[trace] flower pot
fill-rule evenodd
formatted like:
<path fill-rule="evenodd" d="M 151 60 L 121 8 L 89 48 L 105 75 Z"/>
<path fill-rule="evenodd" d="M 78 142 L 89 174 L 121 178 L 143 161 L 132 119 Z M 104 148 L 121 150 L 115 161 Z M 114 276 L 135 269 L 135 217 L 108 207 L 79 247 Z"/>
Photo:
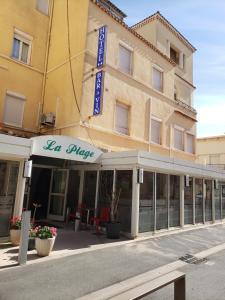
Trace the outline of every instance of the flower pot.
<path fill-rule="evenodd" d="M 110 222 L 106 224 L 106 228 L 107 238 L 114 239 L 119 239 L 120 237 L 121 224 L 119 222 L 111 223 Z"/>
<path fill-rule="evenodd" d="M 35 239 L 35 245 L 37 252 L 38 256 L 49 256 L 52 249 L 55 241 L 55 237 L 51 238 L 44 239 L 36 238 Z"/>
<path fill-rule="evenodd" d="M 10 229 L 10 238 L 12 245 L 17 246 L 20 244 L 21 230 L 19 229 Z"/>
<path fill-rule="evenodd" d="M 35 237 L 29 237 L 28 242 L 28 250 L 34 250 L 35 248 Z"/>

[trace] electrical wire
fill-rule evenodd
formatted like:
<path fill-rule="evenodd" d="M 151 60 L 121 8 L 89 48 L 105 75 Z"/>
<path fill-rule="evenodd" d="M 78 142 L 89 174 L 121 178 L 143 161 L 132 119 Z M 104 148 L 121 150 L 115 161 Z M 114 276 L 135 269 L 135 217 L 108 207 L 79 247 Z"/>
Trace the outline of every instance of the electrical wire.
<path fill-rule="evenodd" d="M 72 86 L 73 93 L 76 106 L 78 111 L 81 118 L 82 123 L 83 122 L 82 119 L 80 107 L 79 107 L 77 99 L 76 90 L 74 80 L 73 72 L 72 68 L 71 53 L 70 33 L 70 29 L 69 14 L 69 0 L 67 0 L 67 33 L 68 49 L 69 61 L 70 71 Z M 84 127 L 92 144 L 93 145 L 95 146 L 93 141 L 90 135 L 88 128 L 85 125 Z"/>

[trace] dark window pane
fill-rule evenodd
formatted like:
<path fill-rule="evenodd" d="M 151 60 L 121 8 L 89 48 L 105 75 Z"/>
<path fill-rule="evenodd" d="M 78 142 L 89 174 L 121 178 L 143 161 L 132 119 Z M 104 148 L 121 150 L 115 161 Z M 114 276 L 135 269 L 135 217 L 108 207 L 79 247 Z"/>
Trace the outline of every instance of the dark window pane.
<path fill-rule="evenodd" d="M 97 171 L 86 171 L 84 175 L 84 179 L 83 196 L 83 204 L 85 204 L 87 208 L 93 208 L 95 207 L 95 203 L 96 185 L 97 175 Z"/>
<path fill-rule="evenodd" d="M 205 180 L 206 191 L 205 206 L 205 221 L 212 221 L 212 181 L 210 180 Z"/>
<path fill-rule="evenodd" d="M 20 42 L 18 39 L 14 38 L 13 43 L 13 48 L 12 57 L 19 59 L 17 58 L 19 58 L 19 54 Z"/>
<path fill-rule="evenodd" d="M 168 190 L 167 175 L 158 173 L 156 176 L 156 229 L 163 229 L 168 228 Z"/>
<path fill-rule="evenodd" d="M 193 224 L 193 179 L 191 178 L 189 178 L 189 186 L 185 186 L 184 189 L 184 224 Z"/>
<path fill-rule="evenodd" d="M 202 179 L 195 179 L 195 223 L 202 223 L 203 221 L 203 183 Z"/>
<path fill-rule="evenodd" d="M 118 170 L 120 171 L 116 171 L 116 190 L 118 191 L 121 189 L 120 197 L 118 206 L 119 214 L 119 220 L 121 223 L 121 230 L 127 232 L 131 232 L 131 219 L 132 199 L 132 177 L 133 173 L 132 170 Z"/>
<path fill-rule="evenodd" d="M 140 197 L 139 218 L 139 232 L 143 232 L 152 231 L 154 230 L 154 215 L 153 194 L 153 180 L 154 174 L 151 172 L 144 172 L 144 179 L 143 184 L 140 185 Z"/>
<path fill-rule="evenodd" d="M 171 175 L 170 178 L 170 192 L 169 211 L 169 226 L 171 227 L 180 226 L 180 177 L 178 176 Z"/>

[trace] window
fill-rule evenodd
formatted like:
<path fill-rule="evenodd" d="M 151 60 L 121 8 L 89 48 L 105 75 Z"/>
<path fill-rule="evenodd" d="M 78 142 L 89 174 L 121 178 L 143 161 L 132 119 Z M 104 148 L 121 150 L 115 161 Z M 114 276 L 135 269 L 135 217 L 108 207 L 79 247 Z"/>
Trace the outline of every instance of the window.
<path fill-rule="evenodd" d="M 187 134 L 186 137 L 186 151 L 190 153 L 194 153 L 194 136 L 190 134 Z"/>
<path fill-rule="evenodd" d="M 172 46 L 170 46 L 170 58 L 182 69 L 184 69 L 185 61 L 185 54 L 180 51 L 174 47 Z"/>
<path fill-rule="evenodd" d="M 129 134 L 129 123 L 128 125 L 129 119 L 129 108 L 128 106 L 123 104 L 117 103 L 116 106 L 116 131 L 117 131 L 124 134 Z"/>
<path fill-rule="evenodd" d="M 163 92 L 163 72 L 158 69 L 154 67 L 153 68 L 153 88 L 161 92 Z"/>
<path fill-rule="evenodd" d="M 154 119 L 151 119 L 151 142 L 158 144 L 161 144 L 161 132 L 162 122 L 158 120 Z"/>
<path fill-rule="evenodd" d="M 12 93 L 7 93 L 5 99 L 4 109 L 3 122 L 6 124 L 18 127 L 22 127 L 23 118 L 25 99 L 25 97 L 21 96 L 17 96 L 16 94 Z"/>
<path fill-rule="evenodd" d="M 132 51 L 121 45 L 119 45 L 119 66 L 120 70 L 128 74 L 132 74 Z"/>
<path fill-rule="evenodd" d="M 179 64 L 179 52 L 178 51 L 171 47 L 170 48 L 170 58 L 177 64 Z"/>
<path fill-rule="evenodd" d="M 43 13 L 43 14 L 48 15 L 49 5 L 49 0 L 37 0 L 36 6 L 37 10 L 38 10 Z"/>
<path fill-rule="evenodd" d="M 175 128 L 174 129 L 174 148 L 179 149 L 177 150 L 182 150 L 182 151 L 184 150 L 183 135 L 183 131 L 179 129 Z"/>
<path fill-rule="evenodd" d="M 12 57 L 27 64 L 29 64 L 30 60 L 31 46 L 31 38 L 29 39 L 28 35 L 17 30 L 15 30 L 13 41 L 13 44 Z"/>

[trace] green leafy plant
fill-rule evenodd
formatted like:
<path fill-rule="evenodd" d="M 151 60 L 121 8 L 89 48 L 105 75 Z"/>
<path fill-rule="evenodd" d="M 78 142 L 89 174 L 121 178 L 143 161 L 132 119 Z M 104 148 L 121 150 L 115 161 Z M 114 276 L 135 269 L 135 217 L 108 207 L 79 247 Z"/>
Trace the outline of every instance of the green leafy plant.
<path fill-rule="evenodd" d="M 39 226 L 34 229 L 35 235 L 37 237 L 41 239 L 46 239 L 55 237 L 57 234 L 57 229 L 54 227 L 42 226 L 44 227 Z"/>
<path fill-rule="evenodd" d="M 22 225 L 22 221 L 21 217 L 17 216 L 16 216 L 12 218 L 10 222 L 10 229 L 19 230 L 20 230 Z"/>

